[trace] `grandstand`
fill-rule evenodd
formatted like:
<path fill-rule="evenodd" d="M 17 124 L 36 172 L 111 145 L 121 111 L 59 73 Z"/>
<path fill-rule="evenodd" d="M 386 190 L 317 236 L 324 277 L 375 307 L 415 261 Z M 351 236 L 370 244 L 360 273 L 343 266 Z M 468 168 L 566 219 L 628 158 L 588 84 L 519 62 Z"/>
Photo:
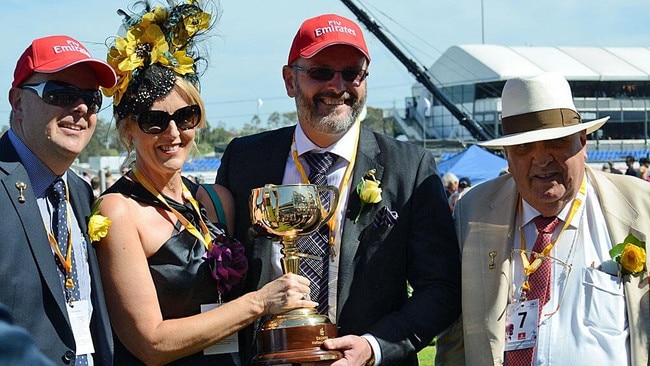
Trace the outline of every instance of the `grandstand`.
<path fill-rule="evenodd" d="M 589 147 L 590 158 L 598 161 L 617 160 L 629 154 L 638 157 L 648 155 L 648 120 L 650 116 L 650 47 L 511 47 L 496 45 L 461 45 L 450 47 L 426 72 L 442 93 L 475 122 L 491 134 L 497 136 L 501 134 L 500 118 L 501 106 L 500 94 L 505 81 L 513 77 L 536 75 L 546 71 L 560 72 L 567 78 L 573 90 L 575 105 L 585 120 L 591 120 L 610 115 L 610 120 L 597 132 L 587 138 L 596 144 Z M 475 143 L 472 136 L 432 94 L 420 84 L 415 84 L 412 89 L 412 96 L 406 97 L 404 114 L 395 110 L 389 115 L 411 141 L 424 141 L 423 146 L 430 140 L 449 140 L 462 141 L 463 145 Z M 605 143 L 618 144 L 616 148 L 601 145 Z"/>

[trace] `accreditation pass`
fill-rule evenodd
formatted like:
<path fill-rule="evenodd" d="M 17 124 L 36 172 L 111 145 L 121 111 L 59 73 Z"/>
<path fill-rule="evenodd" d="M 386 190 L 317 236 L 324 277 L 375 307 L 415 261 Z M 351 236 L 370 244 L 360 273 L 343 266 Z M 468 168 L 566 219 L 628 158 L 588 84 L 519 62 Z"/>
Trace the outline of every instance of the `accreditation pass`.
<path fill-rule="evenodd" d="M 537 341 L 538 335 L 539 299 L 535 299 L 513 303 L 508 305 L 506 316 L 505 347 L 505 351 L 509 351 L 530 348 L 535 346 Z"/>

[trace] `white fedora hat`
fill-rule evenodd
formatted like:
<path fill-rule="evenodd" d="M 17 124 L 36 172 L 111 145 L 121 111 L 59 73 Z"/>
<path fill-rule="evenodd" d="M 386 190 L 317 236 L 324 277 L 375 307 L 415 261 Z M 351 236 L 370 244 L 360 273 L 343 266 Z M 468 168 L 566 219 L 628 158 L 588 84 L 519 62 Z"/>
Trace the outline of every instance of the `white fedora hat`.
<path fill-rule="evenodd" d="M 585 130 L 587 134 L 591 133 L 599 129 L 610 117 L 606 117 L 588 122 L 583 122 L 574 104 L 570 87 L 567 81 L 561 74 L 554 72 L 549 72 L 530 78 L 512 78 L 505 83 L 502 94 L 502 128 L 504 135 L 498 138 L 479 143 L 480 146 L 491 148 L 502 148 L 502 147 L 561 138 Z"/>

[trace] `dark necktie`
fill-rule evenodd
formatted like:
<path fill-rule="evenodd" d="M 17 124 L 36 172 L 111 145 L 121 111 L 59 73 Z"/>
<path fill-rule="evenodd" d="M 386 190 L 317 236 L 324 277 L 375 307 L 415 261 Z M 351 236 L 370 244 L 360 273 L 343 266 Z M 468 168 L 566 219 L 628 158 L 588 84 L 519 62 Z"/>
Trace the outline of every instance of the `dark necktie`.
<path fill-rule="evenodd" d="M 70 233 L 68 225 L 66 185 L 62 179 L 57 179 L 51 187 L 50 192 L 54 210 L 53 219 L 53 235 L 55 236 L 60 253 L 65 257 L 68 249 L 68 245 L 72 245 L 72 241 L 68 242 Z M 59 274 L 60 279 L 63 285 L 66 301 L 74 301 L 80 299 L 80 294 L 74 252 L 75 251 L 71 250 L 71 272 L 67 274 L 65 267 L 60 261 L 59 257 L 55 256 L 58 265 L 60 269 Z M 80 355 L 76 357 L 75 365 L 88 365 L 87 359 L 87 355 Z"/>
<path fill-rule="evenodd" d="M 538 319 L 541 319 L 542 309 L 545 304 L 550 300 L 550 293 L 551 269 L 552 265 L 551 260 L 545 259 L 537 270 L 531 274 L 529 279 L 530 289 L 526 300 L 539 299 Z M 549 217 L 538 216 L 533 219 L 538 231 L 538 235 L 534 245 L 532 251 L 538 253 L 542 253 L 545 247 L 551 243 L 552 234 L 559 223 L 559 219 L 555 216 Z M 533 364 L 533 360 L 535 347 L 525 349 L 515 350 L 507 352 L 507 366 L 529 366 Z M 532 257 L 528 260 L 532 261 L 536 258 Z"/>
<path fill-rule="evenodd" d="M 321 259 L 302 258 L 299 267 L 299 273 L 304 276 L 310 279 L 311 299 L 319 303 L 317 309 L 319 313 L 326 314 L 328 306 L 328 286 L 329 234 L 329 228 L 327 224 L 323 224 L 319 229 L 313 232 L 308 236 L 299 238 L 297 245 L 301 252 Z M 327 184 L 327 173 L 336 159 L 336 155 L 329 153 L 317 153 L 310 152 L 303 154 L 310 168 L 309 180 L 311 184 L 322 186 Z M 321 203 L 327 212 L 331 204 L 331 199 L 328 192 L 321 192 L 320 197 Z"/>

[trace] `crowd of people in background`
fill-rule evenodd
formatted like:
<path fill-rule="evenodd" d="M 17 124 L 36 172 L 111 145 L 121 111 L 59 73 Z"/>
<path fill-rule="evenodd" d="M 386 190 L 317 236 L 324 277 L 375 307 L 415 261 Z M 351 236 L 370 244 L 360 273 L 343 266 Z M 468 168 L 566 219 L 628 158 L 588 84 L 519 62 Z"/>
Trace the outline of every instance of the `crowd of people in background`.
<path fill-rule="evenodd" d="M 603 164 L 602 171 L 614 174 L 622 174 L 631 176 L 639 178 L 650 182 L 650 178 L 648 169 L 650 165 L 650 157 L 642 157 L 637 161 L 635 157 L 631 155 L 627 155 L 625 159 L 625 170 L 623 171 L 615 167 L 613 162 L 610 161 Z"/>

